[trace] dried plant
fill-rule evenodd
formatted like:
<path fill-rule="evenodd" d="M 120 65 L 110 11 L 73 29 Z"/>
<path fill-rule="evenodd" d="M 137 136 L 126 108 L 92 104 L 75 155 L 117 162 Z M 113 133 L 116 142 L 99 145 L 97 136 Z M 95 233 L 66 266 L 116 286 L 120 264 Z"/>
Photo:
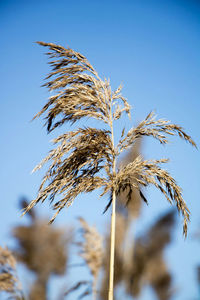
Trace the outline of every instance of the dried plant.
<path fill-rule="evenodd" d="M 167 269 L 165 261 L 163 255 L 164 248 L 169 244 L 171 240 L 172 230 L 174 226 L 175 222 L 175 212 L 171 211 L 160 218 L 144 235 L 140 237 L 136 240 L 135 245 L 132 256 L 130 257 L 129 268 L 125 270 L 125 280 L 127 293 L 135 297 L 138 297 L 142 289 L 145 284 L 150 284 L 154 290 L 160 300 L 167 300 L 171 299 L 172 293 L 171 280 L 171 276 Z"/>
<path fill-rule="evenodd" d="M 168 142 L 167 136 L 177 135 L 195 146 L 193 140 L 185 133 L 181 127 L 161 119 L 156 120 L 154 114 L 150 113 L 138 126 L 134 127 L 125 134 L 124 128 L 118 144 L 114 145 L 114 121 L 118 120 L 125 111 L 130 117 L 130 107 L 127 101 L 121 94 L 121 85 L 116 91 L 112 92 L 109 81 L 101 79 L 96 71 L 84 56 L 74 50 L 50 43 L 39 42 L 39 44 L 50 49 L 47 54 L 51 59 L 50 64 L 53 71 L 47 76 L 45 86 L 54 93 L 50 98 L 48 102 L 34 118 L 45 114 L 47 129 L 50 132 L 62 125 L 68 123 L 73 124 L 86 117 L 98 120 L 105 128 L 101 129 L 86 127 L 65 133 L 54 139 L 54 143 L 59 145 L 33 170 L 40 169 L 44 163 L 50 162 L 50 166 L 40 186 L 37 198 L 30 203 L 24 212 L 28 211 L 39 202 L 43 202 L 48 198 L 52 204 L 56 196 L 60 196 L 57 202 L 52 205 L 56 212 L 51 221 L 53 221 L 59 212 L 65 207 L 71 205 L 76 197 L 82 193 L 87 193 L 99 188 L 103 188 L 102 196 L 110 191 L 111 197 L 106 209 L 112 204 L 111 235 L 109 300 L 113 299 L 114 253 L 115 227 L 115 205 L 116 197 L 123 191 L 128 191 L 127 200 L 131 200 L 131 195 L 135 187 L 143 197 L 140 188 L 152 184 L 162 192 L 170 203 L 174 202 L 184 218 L 184 234 L 187 234 L 187 223 L 189 219 L 189 211 L 182 197 L 181 189 L 167 171 L 163 170 L 159 165 L 168 161 L 164 159 L 158 160 L 143 160 L 140 156 L 117 172 L 116 167 L 116 160 L 120 153 L 127 149 L 135 143 L 137 139 L 143 136 L 152 136 L 163 144 Z"/>
<path fill-rule="evenodd" d="M 97 281 L 100 269 L 102 265 L 103 256 L 103 252 L 102 237 L 97 231 L 95 227 L 89 226 L 87 222 L 82 218 L 78 218 L 82 226 L 83 232 L 84 242 L 81 243 L 81 255 L 85 261 L 89 268 L 93 277 L 93 285 L 92 289 L 93 293 L 93 299 L 96 299 L 97 291 L 96 289 Z"/>
<path fill-rule="evenodd" d="M 16 267 L 16 261 L 11 251 L 7 248 L 2 248 L 0 245 L 0 292 L 4 291 L 11 295 L 12 299 L 20 300 L 24 300 L 24 297 L 21 288 L 21 284 L 17 276 Z"/>
<path fill-rule="evenodd" d="M 27 226 L 19 226 L 14 228 L 13 233 L 16 238 L 18 242 L 18 246 L 15 252 L 18 260 L 19 261 L 26 265 L 29 270 L 34 271 L 36 275 L 36 279 L 31 289 L 29 296 L 30 300 L 42 300 L 46 299 L 47 284 L 49 279 L 52 274 L 56 274 L 60 275 L 64 274 L 66 270 L 66 266 L 68 258 L 68 244 L 70 239 L 70 235 L 65 233 L 67 232 L 62 229 L 58 229 L 48 225 L 48 221 L 37 217 L 33 209 L 30 213 L 31 220 L 31 224 Z M 27 205 L 26 201 L 22 201 L 22 206 Z"/>

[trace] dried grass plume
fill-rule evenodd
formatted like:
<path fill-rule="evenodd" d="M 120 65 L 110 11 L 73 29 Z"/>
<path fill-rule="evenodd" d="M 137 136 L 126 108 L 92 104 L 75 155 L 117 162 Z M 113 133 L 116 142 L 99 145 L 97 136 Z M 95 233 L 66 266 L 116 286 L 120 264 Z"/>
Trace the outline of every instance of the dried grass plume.
<path fill-rule="evenodd" d="M 113 132 L 113 122 L 119 118 L 123 112 L 130 114 L 130 106 L 121 93 L 121 86 L 113 92 L 108 80 L 102 80 L 94 68 L 83 55 L 71 49 L 50 43 L 38 42 L 42 46 L 49 48 L 48 56 L 50 57 L 51 73 L 46 77 L 47 81 L 44 85 L 50 90 L 54 92 L 47 103 L 35 117 L 35 118 L 45 114 L 46 125 L 49 132 L 68 122 L 72 124 L 86 117 L 100 120 L 105 127 L 101 129 L 86 127 L 67 132 L 53 140 L 57 146 L 34 170 L 40 169 L 47 162 L 51 163 L 39 189 L 38 197 L 27 206 L 25 212 L 30 210 L 36 203 L 45 201 L 48 197 L 52 204 L 56 196 L 62 197 L 53 206 L 56 212 L 51 221 L 53 221 L 57 215 L 65 206 L 69 206 L 79 194 L 90 192 L 98 188 L 103 188 L 102 195 L 110 191 L 118 195 L 126 190 L 129 201 L 134 190 L 152 184 L 161 191 L 170 203 L 174 202 L 184 218 L 183 230 L 185 235 L 187 234 L 187 225 L 189 218 L 189 211 L 183 199 L 181 190 L 171 175 L 160 167 L 160 164 L 166 163 L 167 159 L 151 160 L 144 160 L 139 156 L 118 171 L 115 170 L 115 162 L 118 155 L 135 143 L 138 138 L 145 136 L 152 136 L 162 144 L 166 144 L 169 136 L 177 135 L 194 146 L 197 146 L 190 136 L 185 133 L 182 127 L 162 119 L 156 120 L 153 111 L 140 123 L 125 134 L 125 129 L 122 130 L 121 138 L 116 146 L 114 145 Z"/>

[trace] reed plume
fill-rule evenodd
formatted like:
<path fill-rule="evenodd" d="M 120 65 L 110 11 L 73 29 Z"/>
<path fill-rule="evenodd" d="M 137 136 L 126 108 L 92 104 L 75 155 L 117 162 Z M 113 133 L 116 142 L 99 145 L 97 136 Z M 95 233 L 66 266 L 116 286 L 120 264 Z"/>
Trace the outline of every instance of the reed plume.
<path fill-rule="evenodd" d="M 125 134 L 125 129 L 123 129 L 119 142 L 114 146 L 114 121 L 118 120 L 125 111 L 130 117 L 130 106 L 126 100 L 121 94 L 121 86 L 113 92 L 107 79 L 102 80 L 94 68 L 83 55 L 71 49 L 50 43 L 38 42 L 42 46 L 49 48 L 48 56 L 50 57 L 51 73 L 46 77 L 47 81 L 44 85 L 53 93 L 48 102 L 34 118 L 45 115 L 47 129 L 49 133 L 59 126 L 68 123 L 73 124 L 88 117 L 100 121 L 104 128 L 100 129 L 89 127 L 78 128 L 63 134 L 54 139 L 55 149 L 51 150 L 49 154 L 34 170 L 40 169 L 46 162 L 51 164 L 40 186 L 37 198 L 28 205 L 24 213 L 28 211 L 39 202 L 43 202 L 48 198 L 56 212 L 52 218 L 51 223 L 63 208 L 71 205 L 76 197 L 82 193 L 87 193 L 99 188 L 103 189 L 101 196 L 111 192 L 110 202 L 106 205 L 106 210 L 112 203 L 111 240 L 111 247 L 109 300 L 113 299 L 114 253 L 115 227 L 115 204 L 116 198 L 122 191 L 127 191 L 127 200 L 131 200 L 133 189 L 138 189 L 144 201 L 140 188 L 151 184 L 160 190 L 170 203 L 174 202 L 184 218 L 183 232 L 187 235 L 187 225 L 189 218 L 189 211 L 183 199 L 181 189 L 167 171 L 163 170 L 160 165 L 168 161 L 164 159 L 156 160 L 144 160 L 139 156 L 127 165 L 119 170 L 116 169 L 116 158 L 125 150 L 135 143 L 138 138 L 145 136 L 152 136 L 162 144 L 166 144 L 169 136 L 177 135 L 183 139 L 196 146 L 191 137 L 184 132 L 183 128 L 168 121 L 161 119 L 156 120 L 154 113 L 150 113 L 138 126 L 134 127 Z M 56 195 L 60 198 L 55 202 Z"/>

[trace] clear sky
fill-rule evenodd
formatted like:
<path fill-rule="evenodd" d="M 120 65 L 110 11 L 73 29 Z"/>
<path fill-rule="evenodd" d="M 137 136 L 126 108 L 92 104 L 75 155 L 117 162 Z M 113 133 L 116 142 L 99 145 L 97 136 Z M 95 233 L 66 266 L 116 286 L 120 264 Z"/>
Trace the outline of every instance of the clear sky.
<path fill-rule="evenodd" d="M 44 1 L 0 0 L 0 8 L 1 64 L 0 70 L 1 92 L 0 108 L 1 114 L 1 137 L 0 158 L 1 162 L 0 245 L 12 245 L 10 234 L 13 225 L 27 221 L 19 218 L 18 199 L 23 195 L 30 199 L 35 197 L 44 171 L 31 175 L 31 170 L 47 153 L 51 148 L 50 142 L 54 135 L 47 135 L 42 119 L 30 122 L 32 118 L 43 106 L 48 96 L 47 90 L 40 87 L 49 69 L 43 49 L 33 42 L 38 41 L 52 42 L 73 48 L 86 56 L 102 77 L 110 77 L 113 89 L 123 82 L 123 94 L 132 106 L 132 125 L 143 119 L 151 110 L 155 110 L 158 116 L 172 121 L 184 127 L 187 133 L 191 135 L 199 147 L 200 111 L 200 2 L 191 0 L 173 1 L 152 0 L 96 1 L 82 1 L 52 0 Z M 150 139 L 144 140 L 143 151 L 145 157 L 152 158 L 170 157 L 171 162 L 167 168 L 182 187 L 184 197 L 191 211 L 191 221 L 187 241 L 182 236 L 181 218 L 174 233 L 174 241 L 165 253 L 174 277 L 174 283 L 177 289 L 173 300 L 194 300 L 198 292 L 196 281 L 195 267 L 200 261 L 200 242 L 193 238 L 200 225 L 199 180 L 199 152 L 178 139 L 173 138 L 171 144 L 164 148 Z M 72 207 L 65 211 L 58 217 L 57 224 L 77 224 L 76 216 L 81 215 L 103 232 L 110 213 L 101 215 L 108 199 L 98 200 L 98 193 L 77 199 Z M 169 206 L 161 195 L 153 189 L 148 189 L 149 206 L 144 208 L 136 232 L 142 232 L 160 213 L 164 213 Z M 141 300 L 153 299 L 151 292 L 147 289 Z M 39 211 L 51 215 L 48 206 L 39 206 Z"/>

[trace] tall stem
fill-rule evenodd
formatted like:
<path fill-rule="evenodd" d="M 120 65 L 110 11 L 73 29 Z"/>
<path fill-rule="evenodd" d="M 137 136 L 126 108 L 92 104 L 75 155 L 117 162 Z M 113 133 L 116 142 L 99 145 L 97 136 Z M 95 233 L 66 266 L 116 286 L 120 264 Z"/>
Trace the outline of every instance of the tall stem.
<path fill-rule="evenodd" d="M 113 294 L 114 276 L 114 263 L 115 245 L 115 224 L 116 212 L 115 214 L 116 198 L 115 193 L 113 190 L 112 209 L 111 226 L 111 234 L 110 251 L 110 268 L 109 285 L 109 289 L 108 300 L 113 300 Z"/>
<path fill-rule="evenodd" d="M 108 300 L 113 300 L 113 295 L 114 277 L 114 264 L 115 246 L 115 225 L 116 213 L 115 209 L 116 205 L 116 198 L 115 191 L 113 188 L 112 197 L 112 208 L 111 227 L 111 231 L 110 250 L 110 268 L 109 281 L 109 285 Z M 114 136 L 113 129 L 112 114 L 111 116 L 111 128 L 112 138 L 113 150 L 114 148 Z M 115 155 L 113 155 L 113 175 L 115 172 L 115 166 L 116 162 L 115 159 Z"/>

